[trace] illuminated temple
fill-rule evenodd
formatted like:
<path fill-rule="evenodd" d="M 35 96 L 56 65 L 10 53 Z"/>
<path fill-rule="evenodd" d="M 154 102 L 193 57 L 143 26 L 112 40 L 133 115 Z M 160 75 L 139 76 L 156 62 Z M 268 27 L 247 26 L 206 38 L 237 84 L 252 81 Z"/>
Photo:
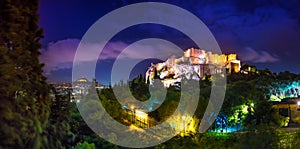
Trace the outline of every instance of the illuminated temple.
<path fill-rule="evenodd" d="M 171 85 L 176 85 L 176 83 L 180 82 L 182 78 L 198 80 L 202 78 L 203 76 L 207 75 L 211 75 L 223 72 L 223 68 L 227 68 L 226 69 L 228 73 L 239 72 L 241 67 L 240 60 L 238 60 L 236 54 L 231 54 L 227 55 L 223 54 L 214 54 L 211 52 L 205 52 L 207 51 L 191 48 L 185 51 L 182 57 L 178 58 L 172 57 L 168 59 L 164 62 L 155 64 L 151 64 L 146 73 L 146 83 L 152 84 L 154 79 L 158 78 L 163 82 L 165 87 L 169 87 Z"/>

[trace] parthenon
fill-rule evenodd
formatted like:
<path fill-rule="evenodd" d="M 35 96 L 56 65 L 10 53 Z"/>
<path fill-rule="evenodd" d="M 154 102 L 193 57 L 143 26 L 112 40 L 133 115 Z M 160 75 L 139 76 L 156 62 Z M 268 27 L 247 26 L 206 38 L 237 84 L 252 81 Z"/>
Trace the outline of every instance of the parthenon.
<path fill-rule="evenodd" d="M 223 68 L 226 68 L 227 72 L 230 73 L 239 72 L 241 65 L 240 60 L 238 60 L 236 54 L 227 54 L 229 55 L 221 54 L 214 54 L 211 52 L 207 52 L 203 50 L 191 48 L 185 51 L 182 57 L 178 58 L 173 57 L 169 58 L 164 62 L 155 64 L 151 64 L 146 73 L 146 83 L 152 84 L 152 81 L 156 78 L 161 79 L 164 84 L 166 88 L 177 83 L 181 81 L 182 78 L 192 79 L 197 80 L 201 79 L 204 75 L 211 75 L 222 72 Z"/>

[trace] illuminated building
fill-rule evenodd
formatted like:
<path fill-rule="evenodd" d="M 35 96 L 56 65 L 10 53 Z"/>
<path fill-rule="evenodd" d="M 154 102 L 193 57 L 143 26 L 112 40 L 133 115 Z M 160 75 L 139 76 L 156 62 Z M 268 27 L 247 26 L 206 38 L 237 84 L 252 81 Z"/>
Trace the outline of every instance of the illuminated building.
<path fill-rule="evenodd" d="M 92 83 L 85 78 L 83 77 L 81 78 L 80 78 L 74 82 L 73 83 L 73 94 L 78 95 L 86 95 L 88 93 L 88 89 L 91 84 Z"/>
<path fill-rule="evenodd" d="M 72 91 L 73 89 L 72 96 L 74 97 L 78 96 L 79 97 L 85 95 L 87 95 L 89 93 L 89 89 L 92 87 L 93 87 L 98 91 L 105 88 L 108 88 L 109 86 L 106 87 L 106 86 L 100 84 L 95 80 L 97 79 L 92 79 L 94 80 L 90 81 L 83 77 L 80 78 L 76 80 L 76 81 L 72 83 Z M 71 102 L 74 102 L 74 99 L 76 98 L 72 98 Z M 78 98 L 76 102 L 79 102 Z"/>
<path fill-rule="evenodd" d="M 300 120 L 300 81 L 284 82 L 285 81 L 274 82 L 276 81 L 272 82 L 272 86 L 270 89 L 267 97 L 269 96 L 270 101 L 273 105 L 272 107 L 276 109 L 277 109 L 278 113 L 285 118 L 285 120 L 281 122 L 281 126 L 289 126 L 289 124 L 298 124 L 299 126 Z"/>
<path fill-rule="evenodd" d="M 170 85 L 174 85 L 178 82 L 180 82 L 183 78 L 196 80 L 200 80 L 203 76 L 208 75 L 220 74 L 223 72 L 223 68 L 226 68 L 228 73 L 235 73 L 239 72 L 241 67 L 240 60 L 238 60 L 236 54 L 231 54 L 227 55 L 223 54 L 219 55 L 220 54 L 214 54 L 210 52 L 205 52 L 207 51 L 191 48 L 184 52 L 182 57 L 178 58 L 172 57 L 161 63 L 153 64 L 152 63 L 146 73 L 146 82 L 151 84 L 155 77 L 161 79 L 165 86 L 165 87 L 169 87 Z"/>
<path fill-rule="evenodd" d="M 292 99 L 284 99 L 280 102 L 272 102 L 273 106 L 272 107 L 278 110 L 279 114 L 284 117 L 287 118 L 287 122 L 282 126 L 288 126 L 288 123 L 300 123 L 300 98 L 296 98 Z"/>

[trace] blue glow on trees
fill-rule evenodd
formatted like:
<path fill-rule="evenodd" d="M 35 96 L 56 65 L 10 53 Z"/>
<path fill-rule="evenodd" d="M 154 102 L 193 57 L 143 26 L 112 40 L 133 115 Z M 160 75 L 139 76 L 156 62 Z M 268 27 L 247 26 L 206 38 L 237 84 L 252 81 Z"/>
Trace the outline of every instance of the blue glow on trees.
<path fill-rule="evenodd" d="M 273 85 L 275 86 L 270 87 L 269 92 L 269 94 L 268 92 L 271 101 L 281 101 L 281 99 L 288 98 L 296 98 L 300 97 L 300 81 L 287 82 L 285 81 L 281 81 L 279 82 L 274 82 Z"/>

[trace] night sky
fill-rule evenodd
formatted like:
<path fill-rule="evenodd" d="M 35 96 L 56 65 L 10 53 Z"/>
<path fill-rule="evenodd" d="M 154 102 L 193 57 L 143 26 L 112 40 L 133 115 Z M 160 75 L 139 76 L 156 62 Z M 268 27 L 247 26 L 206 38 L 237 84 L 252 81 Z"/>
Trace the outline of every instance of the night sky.
<path fill-rule="evenodd" d="M 300 1 L 296 0 L 278 0 L 274 1 L 254 0 L 250 1 L 232 0 L 221 0 L 201 1 L 174 0 L 170 1 L 159 1 L 166 3 L 173 4 L 183 8 L 189 11 L 200 18 L 208 27 L 215 37 L 223 53 L 237 53 L 239 58 L 244 63 L 248 63 L 256 66 L 260 69 L 268 68 L 273 72 L 288 71 L 295 73 L 300 73 Z M 40 27 L 44 29 L 44 34 L 45 38 L 41 41 L 43 45 L 42 54 L 39 59 L 45 64 L 44 71 L 49 81 L 60 82 L 71 82 L 72 63 L 76 49 L 82 37 L 93 23 L 109 12 L 121 7 L 131 4 L 145 1 L 107 0 L 91 0 L 87 1 L 79 0 L 40 0 Z M 147 38 L 161 38 L 172 42 L 183 49 L 194 47 L 196 46 L 190 39 L 180 32 L 174 29 L 165 26 L 152 24 L 143 24 L 130 27 L 117 34 L 106 47 L 102 61 L 98 61 L 96 72 L 96 77 L 99 82 L 103 84 L 108 84 L 110 79 L 110 73 L 111 67 L 118 52 L 122 51 L 125 47 L 136 41 Z M 150 62 L 146 61 L 134 68 L 133 76 L 143 72 L 147 69 Z M 183 19 L 182 21 L 189 21 Z"/>

